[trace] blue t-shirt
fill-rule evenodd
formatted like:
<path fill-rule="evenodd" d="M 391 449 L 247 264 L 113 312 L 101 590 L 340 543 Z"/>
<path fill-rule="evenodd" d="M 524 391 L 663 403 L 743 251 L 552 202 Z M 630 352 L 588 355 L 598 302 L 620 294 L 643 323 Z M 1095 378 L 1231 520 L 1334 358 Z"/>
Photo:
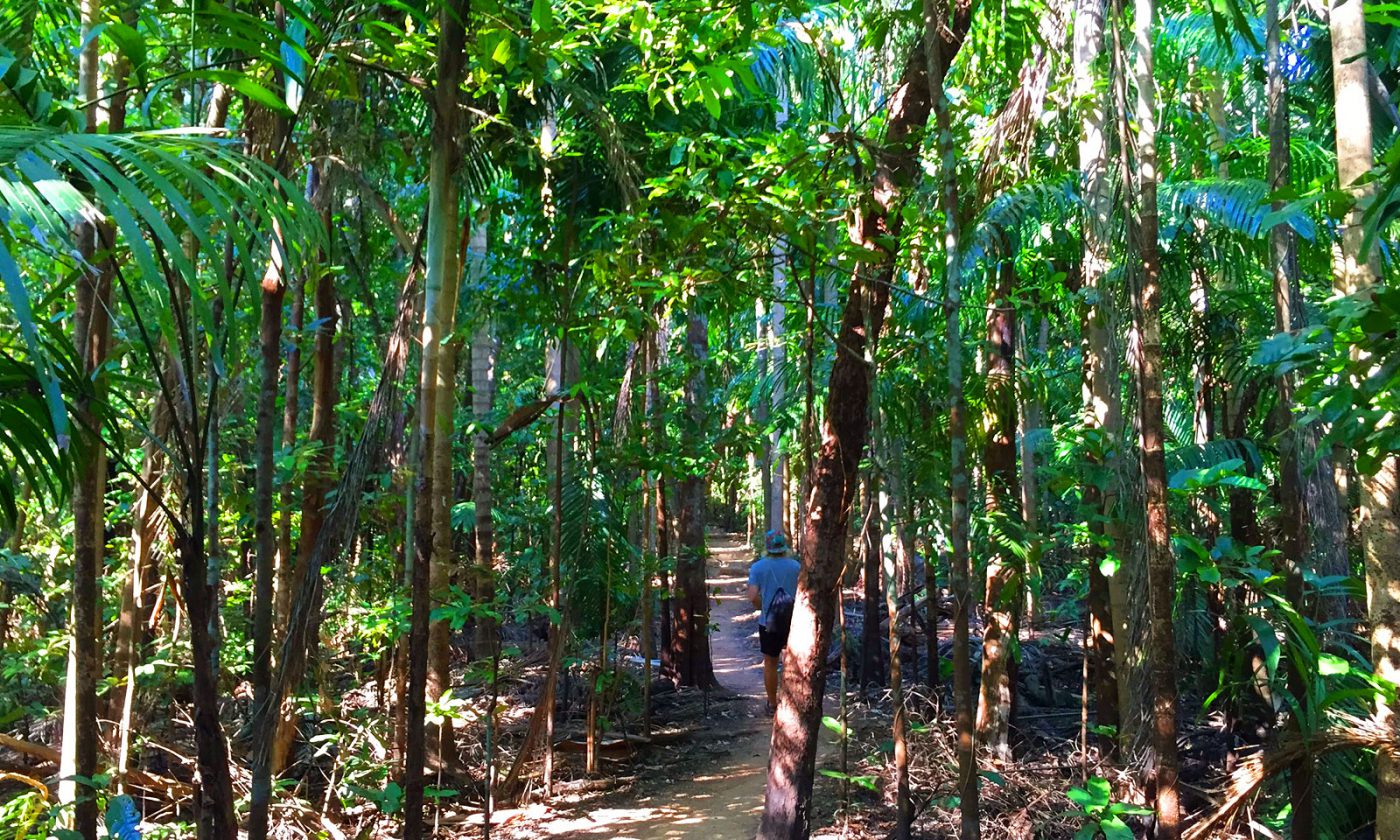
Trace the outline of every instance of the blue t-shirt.
<path fill-rule="evenodd" d="M 760 625 L 767 627 L 770 609 L 774 597 L 780 589 L 784 591 L 795 600 L 797 593 L 797 585 L 800 568 L 799 560 L 787 555 L 766 555 L 757 559 L 751 566 L 747 582 L 758 589 L 761 595 L 762 609 L 760 615 Z"/>

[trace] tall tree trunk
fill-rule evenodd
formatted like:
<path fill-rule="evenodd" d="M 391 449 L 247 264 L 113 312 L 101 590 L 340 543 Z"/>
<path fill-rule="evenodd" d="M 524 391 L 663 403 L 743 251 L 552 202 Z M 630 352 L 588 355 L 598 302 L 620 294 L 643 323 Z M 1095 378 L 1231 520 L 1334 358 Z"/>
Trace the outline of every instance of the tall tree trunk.
<path fill-rule="evenodd" d="M 489 423 L 492 417 L 495 394 L 497 346 L 492 315 L 487 313 L 474 331 L 471 350 L 472 408 L 477 430 L 473 437 L 473 497 L 475 513 L 475 529 L 476 597 L 480 603 L 489 603 L 495 598 L 495 542 Z M 484 281 L 489 231 L 489 212 L 483 208 L 474 223 L 469 253 L 471 288 L 476 291 Z M 477 657 L 493 655 L 499 645 L 497 624 L 492 618 L 482 616 L 476 622 L 474 652 Z"/>
<path fill-rule="evenodd" d="M 1363 0 L 1332 3 L 1330 18 L 1335 105 L 1338 178 L 1341 189 L 1349 191 L 1355 202 L 1343 222 L 1338 260 L 1334 270 L 1334 287 L 1342 294 L 1368 296 L 1379 277 L 1377 254 L 1365 248 L 1364 213 L 1374 194 L 1374 185 L 1356 182 L 1371 171 L 1374 160 L 1368 84 L 1370 69 L 1368 60 Z M 1400 596 L 1394 583 L 1400 579 L 1400 457 L 1385 457 L 1375 474 L 1361 477 L 1359 529 L 1365 565 L 1374 675 L 1393 683 L 1400 682 Z M 1400 757 L 1392 750 L 1381 750 L 1378 755 L 1376 837 L 1400 836 Z M 1399 727 L 1393 705 L 1377 694 L 1376 721 L 1391 730 Z"/>
<path fill-rule="evenodd" d="M 456 319 L 462 274 L 460 260 L 444 280 L 438 329 L 441 343 L 436 369 L 434 412 L 434 450 L 431 462 L 433 495 L 430 501 L 433 537 L 432 561 L 429 573 L 429 585 L 434 608 L 441 606 L 450 589 L 455 555 L 451 511 L 456 498 L 453 463 L 455 413 L 457 405 L 456 382 L 462 340 L 455 336 Z M 430 623 L 428 649 L 427 699 L 436 702 L 451 688 L 451 629 L 446 619 L 439 619 Z M 444 716 L 428 746 L 438 767 L 456 767 L 452 718 Z M 465 229 L 461 244 L 465 247 L 469 241 L 469 232 Z"/>
<path fill-rule="evenodd" d="M 773 505 L 775 498 L 780 499 L 780 492 L 776 492 L 773 475 L 773 467 L 776 454 L 771 437 L 765 433 L 758 467 L 760 531 L 771 530 L 774 518 L 781 518 L 781 511 L 775 512 Z M 755 361 L 758 383 L 772 382 L 773 369 L 770 363 L 769 318 L 764 301 L 761 297 L 755 303 L 755 338 L 756 344 Z M 753 421 L 761 431 L 770 424 L 772 401 L 763 398 L 761 391 L 753 408 Z"/>
<path fill-rule="evenodd" d="M 946 8 L 939 0 L 923 0 L 922 41 L 931 104 L 934 114 L 940 172 L 939 205 L 944 217 L 946 345 L 947 349 L 950 512 L 950 589 L 954 601 L 953 632 L 953 688 L 957 738 L 958 775 L 956 789 L 960 804 L 960 840 L 976 840 L 980 837 L 979 780 L 976 764 L 976 738 L 969 627 L 972 595 L 968 534 L 969 514 L 969 487 L 961 325 L 961 235 L 958 185 L 950 99 L 947 93 L 947 75 L 970 27 L 971 6 L 957 1 Z M 937 649 L 936 632 L 930 642 L 931 652 Z"/>
<path fill-rule="evenodd" d="M 284 371 L 284 401 L 281 436 L 279 447 L 286 454 L 296 446 L 301 381 L 301 344 L 305 305 L 305 282 L 298 282 L 293 290 L 289 318 L 289 327 L 292 334 L 288 347 Z M 274 571 L 275 611 L 273 626 L 273 636 L 275 641 L 286 625 L 291 602 L 294 564 L 292 554 L 292 512 L 294 507 L 292 482 L 284 482 L 279 491 L 279 504 L 277 553 Z"/>
<path fill-rule="evenodd" d="M 1280 482 L 1284 532 L 1282 558 L 1284 566 L 1286 598 L 1295 605 L 1304 603 L 1303 560 L 1307 545 L 1308 513 L 1304 501 L 1300 460 L 1300 439 L 1304 432 L 1293 420 L 1295 382 L 1287 373 L 1278 378 L 1278 413 L 1282 421 L 1280 453 Z M 1288 90 L 1282 62 L 1279 0 L 1267 0 L 1265 13 L 1270 192 L 1277 195 L 1291 186 Z M 1271 259 L 1276 330 L 1289 334 L 1303 327 L 1302 301 L 1299 289 L 1296 234 L 1288 224 L 1278 224 L 1270 232 Z M 1314 832 L 1313 785 L 1313 759 L 1304 753 L 1290 769 L 1291 840 L 1311 840 Z M 1290 656 L 1288 686 L 1298 705 L 1292 727 L 1301 728 L 1299 716 L 1307 714 L 1308 693 L 1301 665 Z M 1285 202 L 1280 198 L 1272 204 L 1276 212 L 1283 210 Z"/>
<path fill-rule="evenodd" d="M 436 447 L 437 367 L 440 343 L 448 336 L 442 328 L 456 301 L 445 296 L 458 272 L 457 259 L 459 215 L 456 173 L 460 166 L 458 147 L 460 119 L 458 90 L 464 67 L 466 2 L 453 0 L 440 9 L 436 64 L 436 84 L 432 96 L 433 122 L 430 167 L 425 288 L 421 345 L 417 481 L 413 559 L 411 575 L 411 610 L 406 715 L 407 738 L 404 773 L 404 840 L 420 840 L 424 835 L 423 809 L 426 753 L 425 724 L 428 659 L 429 616 L 431 609 L 430 572 L 433 552 L 432 495 L 448 488 L 434 488 L 432 462 Z"/>
<path fill-rule="evenodd" d="M 105 462 L 100 421 L 94 409 L 102 401 L 103 369 L 110 341 L 111 258 L 99 237 L 99 223 L 83 222 L 75 230 L 76 243 L 86 265 L 96 264 L 96 269 L 79 271 L 73 315 L 73 339 L 82 375 L 93 379 L 91 395 L 83 394 L 75 401 L 74 414 L 87 433 L 77 450 L 72 491 L 73 529 L 72 596 L 60 766 L 59 803 L 68 807 L 60 811 L 60 822 L 84 837 L 96 837 L 97 791 L 75 777 L 94 778 L 97 772 L 98 732 L 97 685 L 103 675 L 97 629 L 102 613 L 99 579 L 103 569 L 105 515 Z M 86 110 L 86 133 L 97 133 L 98 57 L 97 27 L 103 23 L 100 0 L 82 0 L 80 7 L 82 47 L 79 53 L 78 96 L 90 104 Z"/>
<path fill-rule="evenodd" d="M 335 338 L 338 320 L 333 275 L 323 271 L 316 281 L 314 293 L 314 309 L 317 326 L 314 339 L 312 383 L 312 412 L 308 441 L 314 448 L 304 473 L 301 520 L 296 563 L 291 576 L 291 589 L 300 590 L 307 576 L 320 571 L 312 568 L 313 556 L 327 518 L 327 507 L 331 492 L 335 485 L 335 407 L 337 400 L 337 374 L 335 362 Z M 287 768 L 296 733 L 296 722 L 300 713 L 291 702 L 283 706 L 270 758 L 272 774 L 278 774 Z M 313 648 L 316 644 L 320 622 L 319 593 L 318 602 L 314 604 L 308 641 Z M 331 218 L 328 210 L 323 213 L 325 228 L 330 231 Z"/>
<path fill-rule="evenodd" d="M 1161 358 L 1160 299 L 1160 270 L 1158 236 L 1156 131 L 1157 101 L 1154 73 L 1155 0 L 1137 0 L 1134 17 L 1137 142 L 1137 182 L 1135 239 L 1138 269 L 1133 278 L 1135 328 L 1139 338 L 1139 421 L 1141 440 L 1141 465 L 1147 536 L 1148 602 L 1150 618 L 1149 669 L 1152 698 L 1153 756 L 1148 765 L 1151 788 L 1155 794 L 1158 840 L 1176 840 L 1180 833 L 1176 712 L 1177 705 L 1176 658 L 1172 613 L 1175 590 L 1175 562 L 1171 548 L 1164 447 Z"/>
<path fill-rule="evenodd" d="M 906 713 L 903 686 L 899 621 L 899 601 L 901 586 L 899 556 L 904 552 L 900 551 L 898 500 L 892 488 L 897 484 L 890 476 L 886 482 L 873 482 L 891 485 L 889 490 L 878 490 L 879 531 L 882 536 L 881 554 L 884 577 L 884 598 L 888 624 L 890 700 L 893 712 L 891 721 L 895 774 L 896 824 L 890 836 L 893 840 L 910 840 L 913 814 L 909 768 L 909 753 L 906 735 Z M 883 418 L 877 407 L 874 416 L 878 425 L 873 438 L 880 444 L 884 444 L 888 455 L 888 440 L 883 434 Z M 914 609 L 915 603 L 911 596 L 910 609 Z"/>
<path fill-rule="evenodd" d="M 992 533 L 1009 531 L 1015 512 L 1014 496 L 1016 486 L 1015 311 L 1011 299 L 1015 279 L 1013 258 L 1009 256 L 997 269 L 997 281 L 990 289 L 991 299 L 987 317 L 988 349 L 986 387 L 988 412 L 984 462 L 986 473 L 986 509 Z M 999 546 L 988 559 L 985 590 L 982 670 L 977 724 L 979 737 L 988 745 L 996 761 L 1003 763 L 1011 761 L 1009 734 L 1014 687 L 1012 649 L 1017 640 L 1020 599 L 1018 591 L 1022 582 L 1015 555 Z"/>
<path fill-rule="evenodd" d="M 677 492 L 678 528 L 675 605 L 675 637 L 677 678 L 681 685 L 707 687 L 715 684 L 709 641 L 709 595 L 706 586 L 706 553 L 704 519 L 706 492 L 705 474 L 691 465 L 681 478 Z M 706 445 L 705 418 L 708 410 L 705 367 L 708 361 L 709 349 L 707 318 L 698 309 L 698 302 L 692 302 L 685 338 L 687 351 L 686 360 L 689 371 L 684 390 L 683 448 L 692 462 L 703 462 L 703 452 Z"/>
<path fill-rule="evenodd" d="M 1020 363 L 1021 391 L 1025 396 L 1019 401 L 1019 452 L 1021 460 L 1020 487 L 1021 518 L 1026 530 L 1028 550 L 1022 590 L 1025 603 L 1024 618 L 1033 630 L 1041 615 L 1040 520 L 1040 497 L 1035 440 L 1036 434 L 1043 426 L 1043 408 L 1038 389 L 1028 376 L 1031 366 L 1030 339 L 1024 335 L 1017 348 Z M 1049 317 L 1038 313 L 1030 321 L 1036 327 L 1035 348 L 1038 359 L 1045 359 L 1049 337 Z"/>
<path fill-rule="evenodd" d="M 794 840 L 808 836 L 816 751 L 826 677 L 826 663 L 845 552 L 850 512 L 869 425 L 868 411 L 873 373 L 867 354 L 883 326 L 897 254 L 887 243 L 898 243 L 902 227 L 901 196 L 913 184 L 918 168 L 918 140 L 930 110 L 927 60 L 922 42 L 912 51 L 890 101 L 885 143 L 888 153 L 878 160 L 869 197 L 851 223 L 851 239 L 870 252 L 873 260 L 861 263 L 852 275 L 837 334 L 836 351 L 830 375 L 825 426 L 819 453 L 812 469 L 813 477 L 801 548 L 802 566 L 771 749 L 764 811 L 758 835 L 761 840 Z M 945 28 L 932 35 L 945 68 L 967 31 L 968 11 L 961 6 Z"/>
<path fill-rule="evenodd" d="M 274 605 L 274 573 L 276 538 L 273 527 L 273 499 L 275 470 L 273 432 L 280 359 L 283 308 L 286 286 L 284 280 L 285 256 L 280 236 L 274 235 L 270 260 L 262 278 L 259 340 L 261 355 L 261 381 L 256 400 L 254 512 L 255 553 L 252 635 L 252 680 L 255 704 L 266 703 L 271 680 L 271 657 Z M 271 764 L 257 760 L 251 767 L 251 789 L 248 828 L 249 840 L 261 840 L 267 835 L 271 789 Z"/>

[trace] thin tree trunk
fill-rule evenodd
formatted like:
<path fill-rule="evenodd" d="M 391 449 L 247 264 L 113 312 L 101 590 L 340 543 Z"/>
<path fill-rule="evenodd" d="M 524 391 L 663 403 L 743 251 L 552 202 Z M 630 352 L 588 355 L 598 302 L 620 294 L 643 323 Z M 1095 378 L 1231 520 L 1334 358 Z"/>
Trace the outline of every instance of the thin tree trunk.
<path fill-rule="evenodd" d="M 1295 382 L 1288 374 L 1278 377 L 1278 412 L 1283 424 L 1280 439 L 1280 493 L 1283 512 L 1282 560 L 1285 568 L 1285 595 L 1292 604 L 1303 604 L 1303 562 L 1308 536 L 1308 512 L 1305 506 L 1299 457 L 1303 431 L 1293 420 Z M 1278 0 L 1267 0 L 1265 14 L 1270 193 L 1277 194 L 1291 186 L 1288 86 L 1283 71 Z M 1301 295 L 1294 292 L 1299 288 L 1296 234 L 1290 225 L 1278 224 L 1270 232 L 1271 259 L 1276 330 L 1289 334 L 1302 328 Z M 1313 759 L 1305 753 L 1290 767 L 1291 840 L 1311 840 L 1314 832 L 1313 785 Z M 1309 694 L 1300 664 L 1289 656 L 1288 688 L 1299 705 L 1292 725 L 1296 730 L 1302 726 L 1298 717 L 1307 714 Z M 1281 198 L 1272 204 L 1276 213 L 1286 205 Z"/>
<path fill-rule="evenodd" d="M 105 513 L 105 462 L 100 421 L 95 409 L 102 399 L 103 376 L 99 375 L 107 356 L 111 327 L 108 315 L 111 295 L 110 256 L 103 254 L 96 223 L 84 222 L 75 229 L 76 245 L 86 265 L 97 264 L 96 269 L 79 271 L 73 315 L 73 341 L 82 375 L 95 378 L 92 396 L 84 394 L 75 401 L 74 414 L 87 435 L 75 458 L 72 496 L 73 526 L 72 599 L 69 627 L 71 636 L 67 664 L 59 788 L 59 823 L 85 837 L 97 836 L 97 791 L 76 778 L 92 779 L 97 773 L 98 731 L 97 685 L 102 676 L 97 627 L 102 611 L 99 581 L 103 568 Z M 97 132 L 98 46 L 95 28 L 102 24 L 101 0 L 82 0 L 80 7 L 82 47 L 79 53 L 78 98 L 93 103 L 86 111 L 86 133 Z"/>
<path fill-rule="evenodd" d="M 284 368 L 284 401 L 281 436 L 279 447 L 284 453 L 292 451 L 296 444 L 300 394 L 301 364 L 301 343 L 305 306 L 305 282 L 297 282 L 293 291 L 289 319 L 290 339 Z M 273 625 L 274 645 L 286 625 L 291 602 L 294 563 L 292 555 L 292 512 L 294 508 L 292 482 L 284 482 L 279 491 L 278 537 L 276 562 L 274 570 L 275 614 Z"/>
<path fill-rule="evenodd" d="M 858 507 L 861 513 L 857 550 L 862 561 L 863 604 L 862 611 L 861 654 L 859 686 L 863 688 L 878 687 L 884 684 L 882 662 L 883 656 L 880 618 L 882 599 L 881 577 L 882 559 L 880 547 L 881 535 L 880 511 L 878 506 L 879 478 L 870 470 L 862 477 L 861 502 Z"/>
<path fill-rule="evenodd" d="M 312 414 L 308 440 L 314 450 L 307 465 L 303 481 L 301 524 L 296 561 L 291 584 L 294 590 L 302 589 L 304 578 L 316 571 L 311 568 L 314 553 L 327 518 L 327 505 L 331 490 L 335 487 L 335 407 L 337 400 L 337 381 L 334 346 L 338 320 L 332 273 L 323 272 L 316 282 L 314 303 L 317 326 L 314 342 L 312 382 Z M 292 703 L 282 708 L 276 737 L 270 757 L 272 774 L 279 774 L 286 769 L 296 734 L 296 723 L 299 713 Z M 308 643 L 314 647 L 320 622 L 320 605 L 319 600 L 313 606 Z M 331 222 L 330 213 L 323 213 L 326 230 L 330 230 Z"/>
<path fill-rule="evenodd" d="M 407 737 L 404 774 L 404 840 L 420 840 L 424 835 L 423 809 L 426 753 L 425 724 L 428 659 L 429 614 L 431 610 L 430 573 L 433 552 L 432 495 L 448 488 L 434 488 L 432 462 L 435 449 L 438 348 L 447 335 L 442 329 L 448 308 L 455 309 L 455 300 L 444 297 L 457 274 L 458 198 L 455 173 L 461 167 L 457 149 L 460 120 L 458 89 L 464 66 L 466 2 L 453 0 L 440 10 L 435 90 L 432 97 L 433 123 L 429 186 L 429 212 L 420 371 L 419 430 L 417 505 L 414 526 L 414 550 L 411 577 L 411 610 L 406 707 Z"/>
<path fill-rule="evenodd" d="M 497 347 L 493 319 L 488 312 L 473 333 L 471 352 L 472 408 L 478 431 L 473 435 L 473 496 L 475 515 L 475 550 L 476 578 L 475 595 L 479 603 L 492 603 L 495 598 L 495 537 L 493 512 L 494 504 L 491 470 L 492 466 L 489 428 L 495 396 Z M 470 289 L 478 289 L 485 278 L 489 228 L 489 211 L 482 209 L 474 222 L 469 253 Z M 498 627 L 494 619 L 482 615 L 476 620 L 474 653 L 477 657 L 494 656 L 499 646 Z"/>
<path fill-rule="evenodd" d="M 255 545 L 252 641 L 253 645 L 252 680 L 255 704 L 266 703 L 271 680 L 271 657 L 274 604 L 274 572 L 276 537 L 273 528 L 273 499 L 275 470 L 273 441 L 275 404 L 280 364 L 283 305 L 286 290 L 283 245 L 280 236 L 274 235 L 271 257 L 262 279 L 259 339 L 261 355 L 261 381 L 256 400 L 254 514 L 254 535 Z M 263 840 L 268 829 L 272 769 L 270 763 L 258 760 L 251 767 L 251 790 L 248 829 L 249 840 Z"/>
<path fill-rule="evenodd" d="M 884 597 L 888 624 L 890 700 L 893 711 L 891 725 L 893 745 L 896 795 L 896 824 L 890 836 L 894 840 L 910 840 L 913 815 L 909 768 L 909 752 L 906 737 L 906 713 L 902 679 L 901 642 L 898 617 L 899 611 L 900 577 L 898 559 L 899 552 L 897 501 L 893 493 L 886 490 L 875 490 L 878 494 L 878 511 L 882 526 L 878 529 L 882 535 L 888 535 L 889 546 L 880 551 L 884 576 Z M 877 442 L 887 443 L 878 427 L 874 436 Z M 883 420 L 877 408 L 874 417 L 883 427 Z"/>
<path fill-rule="evenodd" d="M 456 497 L 453 476 L 454 423 L 457 404 L 456 381 L 462 341 L 455 336 L 456 316 L 461 284 L 460 260 L 444 280 L 438 326 L 441 344 L 435 373 L 434 440 L 431 514 L 433 537 L 432 562 L 429 572 L 430 596 L 436 610 L 450 589 L 455 556 L 451 512 Z M 428 648 L 427 700 L 437 702 L 451 687 L 451 630 L 446 618 L 430 622 Z M 458 763 L 454 745 L 454 729 L 451 717 L 444 716 L 429 747 L 438 766 L 452 768 Z M 462 238 L 464 248 L 468 243 L 470 234 Z"/>
<path fill-rule="evenodd" d="M 998 282 L 991 287 L 987 324 L 989 352 L 985 380 L 989 421 L 984 453 L 986 499 L 985 508 L 992 531 L 1007 531 L 1015 514 L 1014 495 L 1016 485 L 1015 312 L 1011 300 L 1014 284 L 1014 267 L 1008 258 L 998 269 Z M 1020 598 L 1017 590 L 1023 585 L 1014 554 L 999 548 L 988 558 L 984 604 L 983 652 L 977 725 L 979 738 L 989 746 L 996 762 L 1007 763 L 1011 760 L 1009 737 L 1014 688 L 1012 650 L 1017 640 Z"/>
<path fill-rule="evenodd" d="M 944 216 L 946 346 L 947 350 L 950 501 L 950 587 L 954 601 L 953 632 L 953 688 L 957 738 L 958 777 L 955 789 L 960 801 L 960 840 L 977 840 L 980 836 L 978 775 L 975 749 L 976 739 L 970 644 L 971 576 L 968 537 L 968 473 L 961 323 L 961 238 L 957 173 L 950 100 L 947 94 L 947 74 L 969 28 L 970 7 L 956 4 L 949 11 L 937 0 L 924 0 L 922 32 L 931 102 L 935 117 L 940 175 L 939 204 Z M 936 632 L 930 648 L 936 651 Z"/>
<path fill-rule="evenodd" d="M 1343 222 L 1337 265 L 1334 269 L 1334 288 L 1345 295 L 1369 295 L 1379 276 L 1377 253 L 1365 248 L 1364 214 L 1375 192 L 1373 183 L 1356 183 L 1373 169 L 1373 143 L 1368 90 L 1369 68 L 1363 0 L 1339 1 L 1332 4 L 1330 20 L 1336 123 L 1338 182 L 1356 200 Z M 1359 521 L 1362 553 L 1365 563 L 1374 671 L 1376 676 L 1393 683 L 1400 682 L 1400 598 L 1394 583 L 1400 579 L 1400 459 L 1393 455 L 1384 459 L 1375 473 L 1361 477 Z M 1375 831 L 1378 838 L 1400 836 L 1400 759 L 1393 750 L 1381 750 L 1377 757 L 1377 810 Z M 1376 703 L 1376 721 L 1390 731 L 1400 727 L 1392 704 L 1379 692 Z"/>
<path fill-rule="evenodd" d="M 1155 795 L 1158 840 L 1176 840 L 1180 833 L 1176 723 L 1177 694 L 1174 632 L 1172 612 L 1175 590 L 1175 560 L 1172 553 L 1168 513 L 1163 424 L 1158 233 L 1156 132 L 1157 100 L 1154 73 L 1155 0 L 1137 0 L 1134 17 L 1137 142 L 1137 193 L 1134 243 L 1139 266 L 1133 278 L 1135 324 L 1139 341 L 1139 400 L 1143 494 L 1146 511 L 1148 596 L 1151 627 L 1149 651 L 1154 755 L 1149 763 L 1149 779 Z"/>

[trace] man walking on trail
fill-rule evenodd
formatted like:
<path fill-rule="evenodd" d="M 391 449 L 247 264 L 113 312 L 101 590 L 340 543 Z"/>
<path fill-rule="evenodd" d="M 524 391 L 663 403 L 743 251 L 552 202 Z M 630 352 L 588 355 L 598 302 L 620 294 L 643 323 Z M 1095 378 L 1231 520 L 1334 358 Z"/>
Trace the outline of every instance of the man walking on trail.
<path fill-rule="evenodd" d="M 787 645 L 800 567 L 799 561 L 789 555 L 787 541 L 780 531 L 769 531 L 766 536 L 766 554 L 757 558 L 751 566 L 748 578 L 748 596 L 754 607 L 760 610 L 759 624 L 760 648 L 763 655 L 764 677 L 769 713 L 776 711 L 779 658 Z"/>

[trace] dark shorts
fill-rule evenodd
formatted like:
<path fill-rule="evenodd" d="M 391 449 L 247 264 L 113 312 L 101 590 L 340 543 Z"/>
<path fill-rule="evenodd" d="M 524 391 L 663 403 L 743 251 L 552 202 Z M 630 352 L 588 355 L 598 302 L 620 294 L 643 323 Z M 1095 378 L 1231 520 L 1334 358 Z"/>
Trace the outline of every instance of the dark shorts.
<path fill-rule="evenodd" d="M 787 645 L 788 639 L 788 632 L 769 631 L 766 627 L 760 625 L 759 629 L 760 645 L 761 652 L 766 656 L 780 656 Z"/>

